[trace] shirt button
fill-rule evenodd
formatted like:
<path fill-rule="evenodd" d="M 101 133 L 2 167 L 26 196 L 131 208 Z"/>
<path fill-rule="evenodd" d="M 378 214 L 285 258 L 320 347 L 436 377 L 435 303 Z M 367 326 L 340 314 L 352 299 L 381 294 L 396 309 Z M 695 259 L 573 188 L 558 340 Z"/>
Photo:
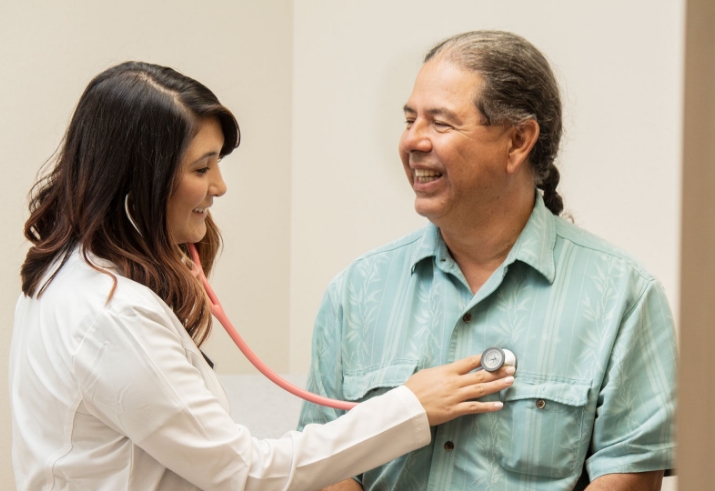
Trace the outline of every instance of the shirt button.
<path fill-rule="evenodd" d="M 469 323 L 472 319 L 472 315 L 470 313 L 466 313 L 463 317 L 462 319 L 465 323 Z"/>
<path fill-rule="evenodd" d="M 546 404 L 544 400 L 542 399 L 538 399 L 536 402 L 536 406 L 538 409 L 542 409 L 544 408 Z"/>
<path fill-rule="evenodd" d="M 450 441 L 447 441 L 444 445 L 445 450 L 449 452 L 451 452 L 454 448 L 454 443 Z"/>

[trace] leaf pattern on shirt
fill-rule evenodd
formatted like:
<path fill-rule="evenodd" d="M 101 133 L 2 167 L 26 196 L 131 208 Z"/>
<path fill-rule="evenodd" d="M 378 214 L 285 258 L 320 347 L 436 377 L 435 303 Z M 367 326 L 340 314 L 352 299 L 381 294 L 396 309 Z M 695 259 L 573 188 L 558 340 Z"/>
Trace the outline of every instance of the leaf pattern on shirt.
<path fill-rule="evenodd" d="M 345 338 L 351 344 L 351 350 L 347 353 L 349 365 L 354 366 L 364 365 L 371 357 L 366 330 L 375 324 L 380 301 L 379 295 L 380 289 L 377 285 L 382 281 L 381 272 L 387 259 L 379 256 L 358 263 L 356 269 L 361 279 L 360 283 L 349 282 L 350 303 L 351 307 L 345 320 L 346 328 Z"/>
<path fill-rule="evenodd" d="M 613 359 L 620 361 L 610 369 L 613 376 L 615 393 L 608 410 L 620 415 L 622 421 L 626 423 L 628 432 L 634 431 L 641 424 L 636 417 L 639 413 L 638 395 L 633 391 L 629 389 L 629 384 L 630 372 L 624 365 L 624 361 L 629 359 L 628 347 L 624 345 L 618 345 L 614 348 Z"/>
<path fill-rule="evenodd" d="M 500 424 L 505 425 L 509 425 L 505 418 L 500 418 L 497 413 L 489 413 L 489 417 L 487 421 L 489 424 L 489 435 L 490 439 L 493 443 L 490 447 L 489 471 L 490 480 L 488 484 L 490 489 L 491 489 L 502 481 L 505 475 L 505 471 L 498 462 L 496 449 L 504 443 L 500 441 L 500 433 L 499 428 Z"/>
<path fill-rule="evenodd" d="M 442 322 L 441 309 L 442 303 L 438 288 L 432 287 L 432 283 L 422 282 L 417 285 L 416 293 L 419 304 L 427 307 L 415 311 L 412 317 L 414 324 L 414 335 L 410 336 L 409 345 L 410 352 L 415 354 L 421 361 L 423 366 L 430 366 L 438 364 L 439 348 L 441 341 L 438 335 L 442 330 L 441 326 Z"/>
<path fill-rule="evenodd" d="M 604 264 L 595 264 L 596 271 L 588 276 L 590 289 L 583 299 L 582 306 L 582 315 L 589 323 L 590 328 L 580 330 L 580 341 L 589 348 L 584 353 L 591 363 L 585 367 L 583 361 L 578 360 L 579 378 L 585 378 L 583 370 L 591 373 L 594 369 L 601 371 L 605 370 L 603 353 L 612 339 L 602 334 L 604 330 L 617 323 L 616 315 L 619 310 L 621 296 L 617 284 L 617 280 L 622 280 L 626 272 L 623 261 L 609 255 Z"/>
<path fill-rule="evenodd" d="M 431 455 L 425 452 L 414 452 L 408 456 L 400 476 L 399 483 L 399 488 L 408 491 L 423 491 L 427 489 L 428 481 L 419 477 L 425 468 L 430 466 L 429 458 Z"/>
<path fill-rule="evenodd" d="M 501 333 L 503 340 L 500 346 L 515 346 L 523 342 L 523 336 L 528 326 L 529 317 L 525 314 L 529 312 L 534 299 L 524 273 L 516 270 L 513 274 L 507 275 L 501 287 L 496 291 L 496 309 L 504 314 L 494 326 L 495 331 Z"/>

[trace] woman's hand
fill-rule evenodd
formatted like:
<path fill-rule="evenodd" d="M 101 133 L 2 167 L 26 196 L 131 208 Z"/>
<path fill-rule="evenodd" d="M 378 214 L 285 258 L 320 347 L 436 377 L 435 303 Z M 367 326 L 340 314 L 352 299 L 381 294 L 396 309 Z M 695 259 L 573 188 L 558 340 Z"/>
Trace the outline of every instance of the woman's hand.
<path fill-rule="evenodd" d="M 404 385 L 416 395 L 427 414 L 430 426 L 438 425 L 464 415 L 499 411 L 503 406 L 502 402 L 480 402 L 472 400 L 500 391 L 509 387 L 513 384 L 515 371 L 514 367 L 503 367 L 497 371 L 492 373 L 483 370 L 471 372 L 480 365 L 481 355 L 475 355 L 450 364 L 422 370 L 414 374 Z"/>

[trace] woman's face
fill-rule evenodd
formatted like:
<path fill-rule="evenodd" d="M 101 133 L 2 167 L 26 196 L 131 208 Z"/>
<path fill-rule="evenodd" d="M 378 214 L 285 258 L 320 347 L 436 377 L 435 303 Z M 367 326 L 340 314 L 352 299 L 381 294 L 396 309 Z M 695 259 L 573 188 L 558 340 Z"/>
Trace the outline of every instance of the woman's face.
<path fill-rule="evenodd" d="M 199 131 L 191 141 L 177 172 L 175 189 L 169 200 L 167 208 L 167 225 L 170 236 L 176 244 L 193 243 L 199 242 L 206 233 L 205 220 L 215 197 L 223 195 L 226 191 L 226 185 L 222 178 L 218 163 L 219 155 L 224 143 L 224 137 L 219 121 L 215 118 L 207 118 L 200 123 Z"/>

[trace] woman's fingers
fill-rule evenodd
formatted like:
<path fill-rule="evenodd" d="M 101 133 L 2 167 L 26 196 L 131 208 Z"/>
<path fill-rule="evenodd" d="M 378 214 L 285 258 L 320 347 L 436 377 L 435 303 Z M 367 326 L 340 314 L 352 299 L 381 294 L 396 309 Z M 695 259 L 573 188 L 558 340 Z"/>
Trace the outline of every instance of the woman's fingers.
<path fill-rule="evenodd" d="M 508 388 L 514 383 L 514 376 L 509 376 L 488 382 L 478 383 L 462 387 L 460 390 L 459 396 L 462 401 L 473 399 L 478 399 L 487 395 L 493 394 Z"/>
<path fill-rule="evenodd" d="M 447 365 L 444 367 L 450 367 L 454 369 L 458 374 L 466 374 L 474 370 L 480 366 L 481 362 L 481 354 L 475 355 L 464 358 Z"/>
<path fill-rule="evenodd" d="M 515 368 L 511 366 L 503 367 L 495 372 L 488 372 L 484 370 L 480 370 L 476 372 L 467 373 L 461 376 L 460 381 L 463 386 L 467 386 L 481 383 L 485 383 L 511 376 L 515 374 Z"/>
<path fill-rule="evenodd" d="M 497 412 L 503 408 L 503 403 L 498 401 L 490 402 L 466 401 L 455 406 L 455 417 L 493 412 Z"/>
<path fill-rule="evenodd" d="M 482 402 L 474 400 L 507 388 L 513 384 L 514 367 L 504 367 L 497 371 L 492 373 L 481 370 L 474 373 L 475 368 L 479 366 L 480 356 L 477 355 L 460 360 L 451 364 L 423 370 L 413 375 L 405 384 L 418 398 L 425 409 L 431 426 L 441 424 L 462 415 L 496 411 L 502 407 L 501 403 L 493 402 Z"/>

